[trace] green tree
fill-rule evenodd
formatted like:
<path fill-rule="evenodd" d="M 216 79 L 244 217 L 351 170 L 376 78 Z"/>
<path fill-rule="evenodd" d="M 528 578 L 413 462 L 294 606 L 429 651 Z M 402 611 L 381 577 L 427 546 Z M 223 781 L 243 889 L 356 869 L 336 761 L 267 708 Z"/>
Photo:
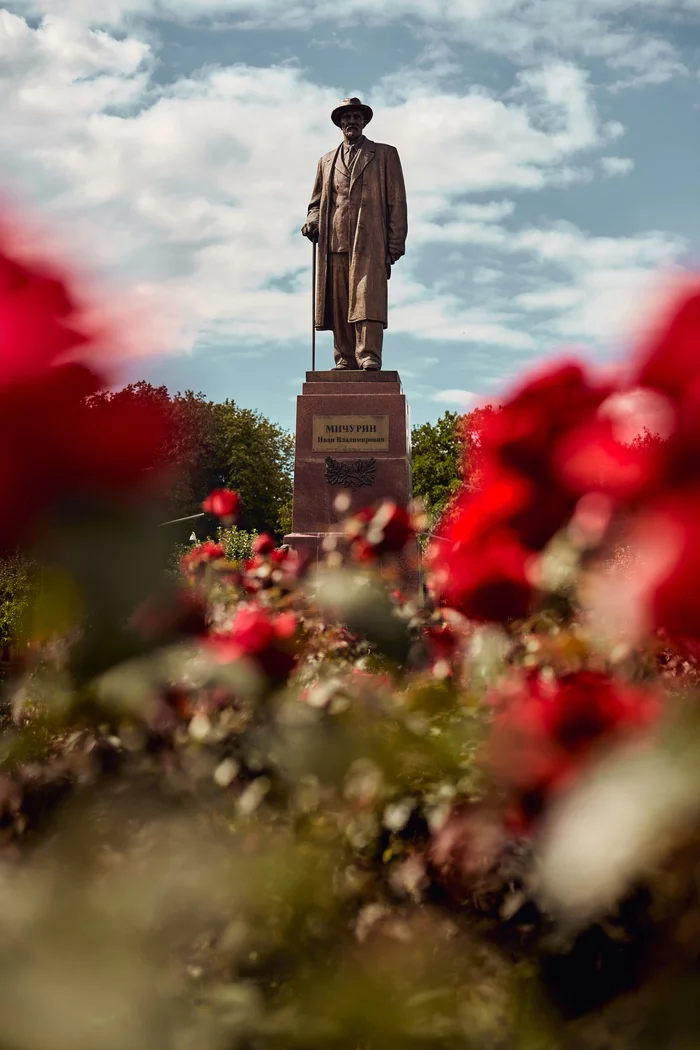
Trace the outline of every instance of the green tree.
<path fill-rule="evenodd" d="M 459 487 L 461 480 L 460 464 L 461 460 L 461 449 L 459 437 L 459 413 L 447 410 L 435 423 L 425 423 L 412 428 L 412 475 L 414 496 L 422 499 L 431 517 L 439 515 Z"/>
<path fill-rule="evenodd" d="M 15 636 L 30 612 L 39 588 L 40 571 L 38 565 L 27 555 L 19 550 L 12 554 L 0 559 L 0 664 L 9 657 Z"/>
<path fill-rule="evenodd" d="M 243 505 L 239 525 L 245 531 L 270 531 L 280 536 L 286 525 L 285 509 L 291 499 L 294 441 L 290 434 L 258 413 L 248 409 L 239 408 L 233 401 L 228 400 L 221 404 L 214 405 L 216 448 L 217 480 L 219 484 L 233 489 L 240 494 Z"/>

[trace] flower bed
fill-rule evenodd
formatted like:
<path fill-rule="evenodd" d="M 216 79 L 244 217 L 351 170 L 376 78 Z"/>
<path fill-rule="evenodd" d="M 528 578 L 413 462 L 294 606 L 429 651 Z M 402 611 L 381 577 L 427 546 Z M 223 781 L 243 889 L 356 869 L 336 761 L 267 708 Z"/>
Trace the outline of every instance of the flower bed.
<path fill-rule="evenodd" d="M 9 242 L 0 246 L 0 419 L 4 434 L 2 549 L 22 544 L 42 573 L 5 691 L 0 804 L 1 994 L 5 1042 L 14 1048 L 345 1047 L 351 1050 L 420 1044 L 427 1047 L 686 1046 L 696 1038 L 700 784 L 697 680 L 700 468 L 696 373 L 700 374 L 700 288 L 684 288 L 617 378 L 602 377 L 574 361 L 553 364 L 522 383 L 483 424 L 478 484 L 452 501 L 425 555 L 427 596 L 406 590 L 405 562 L 426 522 L 420 507 L 374 506 L 346 521 L 343 551 L 330 549 L 318 572 L 266 533 L 253 537 L 250 559 L 236 560 L 215 540 L 188 549 L 174 581 L 158 516 L 166 420 L 144 401 L 125 412 L 94 396 L 114 379 L 109 332 L 96 329 L 69 278 L 40 261 L 23 259 Z M 202 505 L 230 529 L 241 510 L 238 494 L 219 488 Z M 662 436 L 632 403 L 666 420 Z"/>

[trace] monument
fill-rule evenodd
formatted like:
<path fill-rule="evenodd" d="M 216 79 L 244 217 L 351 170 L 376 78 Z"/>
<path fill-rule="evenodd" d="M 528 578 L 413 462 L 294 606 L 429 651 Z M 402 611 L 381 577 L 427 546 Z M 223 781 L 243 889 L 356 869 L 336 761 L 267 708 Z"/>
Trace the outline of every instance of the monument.
<path fill-rule="evenodd" d="M 313 331 L 333 331 L 335 369 L 318 371 L 309 371 L 297 404 L 296 442 L 292 533 L 284 541 L 316 561 L 322 553 L 322 542 L 327 533 L 340 532 L 335 502 L 339 492 L 348 494 L 351 512 L 388 497 L 405 507 L 411 498 L 410 435 L 408 409 L 398 372 L 382 370 L 383 334 L 388 322 L 388 284 L 393 266 L 404 255 L 407 230 L 406 194 L 399 155 L 393 146 L 371 141 L 363 133 L 374 112 L 357 98 L 346 98 L 330 116 L 343 133 L 341 144 L 320 159 L 303 234 L 314 244 Z"/>

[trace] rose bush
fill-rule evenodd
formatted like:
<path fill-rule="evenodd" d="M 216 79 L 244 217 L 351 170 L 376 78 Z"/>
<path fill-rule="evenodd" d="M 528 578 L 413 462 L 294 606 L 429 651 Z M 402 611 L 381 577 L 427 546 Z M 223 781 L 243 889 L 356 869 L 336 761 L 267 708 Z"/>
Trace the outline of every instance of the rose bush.
<path fill-rule="evenodd" d="M 539 371 L 479 422 L 478 478 L 449 505 L 420 565 L 418 540 L 427 526 L 422 509 L 383 502 L 347 518 L 319 568 L 265 534 L 254 537 L 242 558 L 214 537 L 184 554 L 179 580 L 167 574 L 158 498 L 162 421 L 150 407 L 125 411 L 94 395 L 113 379 L 103 333 L 88 328 L 69 279 L 0 245 L 0 420 L 4 433 L 1 543 L 8 549 L 21 540 L 39 580 L 4 691 L 0 787 L 0 995 L 4 1043 L 18 1050 L 198 1047 L 477 1048 L 687 1046 L 696 1040 L 700 838 L 697 503 L 700 496 L 696 415 L 700 292 L 686 288 L 614 383 L 571 360 Z M 613 406 L 640 388 L 663 404 L 669 433 L 651 440 L 625 439 Z M 241 510 L 236 492 L 214 490 L 202 507 L 228 528 Z"/>

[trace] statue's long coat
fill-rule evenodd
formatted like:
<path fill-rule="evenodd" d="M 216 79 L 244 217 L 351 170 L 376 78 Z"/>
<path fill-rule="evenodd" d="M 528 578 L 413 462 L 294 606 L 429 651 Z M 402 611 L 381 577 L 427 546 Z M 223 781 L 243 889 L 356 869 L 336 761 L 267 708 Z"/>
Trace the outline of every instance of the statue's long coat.
<path fill-rule="evenodd" d="M 404 180 L 399 156 L 395 147 L 366 139 L 355 160 L 350 185 L 350 212 L 349 221 L 351 240 L 349 264 L 349 322 L 380 321 L 387 328 L 387 283 L 390 269 L 388 256 L 390 252 L 398 257 L 404 254 L 407 231 L 407 210 Z M 326 288 L 328 277 L 328 257 L 333 169 L 340 152 L 340 146 L 320 159 L 306 222 L 318 224 L 319 244 L 315 320 L 317 330 L 332 330 L 332 317 L 328 316 Z"/>

